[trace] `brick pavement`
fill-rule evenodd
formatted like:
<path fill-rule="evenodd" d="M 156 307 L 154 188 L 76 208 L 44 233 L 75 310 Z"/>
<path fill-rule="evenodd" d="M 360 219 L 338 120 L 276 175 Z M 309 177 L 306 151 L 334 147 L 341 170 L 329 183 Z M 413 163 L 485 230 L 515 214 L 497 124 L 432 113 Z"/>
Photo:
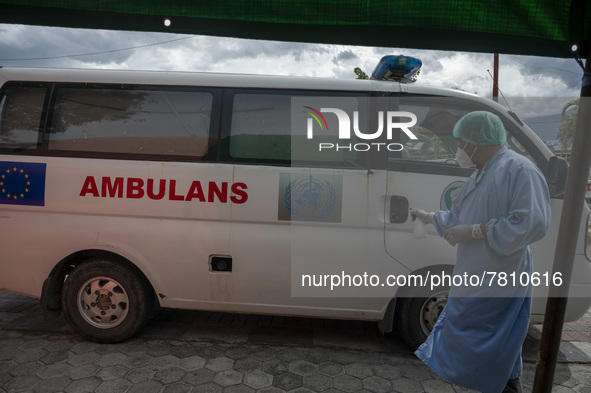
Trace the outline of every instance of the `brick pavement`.
<path fill-rule="evenodd" d="M 136 338 L 120 344 L 98 344 L 85 341 L 71 331 L 62 317 L 48 323 L 43 321 L 37 300 L 0 292 L 0 392 L 222 392 L 226 393 L 253 392 L 404 392 L 469 392 L 442 380 L 419 361 L 397 337 L 380 337 L 374 324 L 345 321 L 314 320 L 303 318 L 279 318 L 217 313 L 162 310 Z M 554 392 L 591 393 L 591 359 L 577 345 L 589 342 L 565 342 L 555 378 Z M 530 391 L 535 371 L 536 327 L 532 327 L 524 349 L 525 362 L 523 379 L 526 391 Z M 564 331 L 588 333 L 584 319 Z M 584 318 L 591 319 L 590 312 Z"/>

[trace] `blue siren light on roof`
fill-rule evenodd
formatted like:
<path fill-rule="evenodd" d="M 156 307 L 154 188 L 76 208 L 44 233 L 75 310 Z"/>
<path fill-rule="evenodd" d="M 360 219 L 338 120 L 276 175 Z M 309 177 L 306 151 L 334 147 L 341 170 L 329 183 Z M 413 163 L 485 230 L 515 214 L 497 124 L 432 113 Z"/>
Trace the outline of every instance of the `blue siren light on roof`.
<path fill-rule="evenodd" d="M 371 79 L 378 80 L 393 80 L 401 82 L 411 82 L 411 77 L 419 71 L 422 65 L 422 61 L 419 59 L 402 55 L 395 56 L 393 55 L 383 56 L 372 73 Z"/>

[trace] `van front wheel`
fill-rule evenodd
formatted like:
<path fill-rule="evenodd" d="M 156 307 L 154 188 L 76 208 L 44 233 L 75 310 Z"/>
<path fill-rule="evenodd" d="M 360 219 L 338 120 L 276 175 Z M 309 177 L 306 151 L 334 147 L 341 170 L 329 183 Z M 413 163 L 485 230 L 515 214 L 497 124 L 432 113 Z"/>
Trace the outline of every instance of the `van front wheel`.
<path fill-rule="evenodd" d="M 448 290 L 442 290 L 432 294 L 427 297 L 403 297 L 397 299 L 395 317 L 395 323 L 397 330 L 402 338 L 411 348 L 414 351 L 426 340 L 447 302 Z"/>
<path fill-rule="evenodd" d="M 135 335 L 148 320 L 152 310 L 153 303 L 150 289 L 144 279 L 137 274 L 120 263 L 100 257 L 83 262 L 70 273 L 65 281 L 62 296 L 62 308 L 69 324 L 77 333 L 89 340 L 104 343 L 114 343 L 123 341 Z"/>

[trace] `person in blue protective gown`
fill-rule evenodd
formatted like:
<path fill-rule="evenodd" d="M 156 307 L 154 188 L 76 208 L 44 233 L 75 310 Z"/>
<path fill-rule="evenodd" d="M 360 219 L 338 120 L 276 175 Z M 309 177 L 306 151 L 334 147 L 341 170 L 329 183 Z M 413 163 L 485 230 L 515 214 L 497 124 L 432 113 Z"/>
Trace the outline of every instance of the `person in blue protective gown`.
<path fill-rule="evenodd" d="M 410 213 L 414 218 L 434 225 L 438 233 L 453 246 L 457 246 L 457 259 L 453 275 L 487 277 L 481 286 L 472 285 L 452 286 L 447 303 L 426 341 L 414 353 L 431 369 L 449 382 L 484 393 L 521 392 L 522 357 L 521 349 L 528 330 L 532 291 L 531 280 L 522 280 L 527 286 L 513 285 L 512 272 L 516 278 L 533 274 L 533 261 L 529 245 L 544 237 L 550 222 L 550 201 L 548 187 L 540 170 L 528 159 L 504 147 L 506 132 L 500 119 L 492 113 L 479 111 L 469 113 L 460 119 L 454 127 L 453 135 L 460 141 L 456 158 L 460 165 L 466 167 L 476 165 L 477 169 L 467 181 L 452 203 L 451 210 L 434 213 L 412 208 Z"/>

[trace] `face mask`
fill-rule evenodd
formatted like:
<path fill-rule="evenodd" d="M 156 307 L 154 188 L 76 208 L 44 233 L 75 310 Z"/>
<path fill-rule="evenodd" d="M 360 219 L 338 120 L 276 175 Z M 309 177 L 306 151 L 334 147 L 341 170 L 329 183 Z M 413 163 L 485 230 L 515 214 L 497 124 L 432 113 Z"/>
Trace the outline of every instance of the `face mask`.
<path fill-rule="evenodd" d="M 471 160 L 477 147 L 474 150 L 474 151 L 471 156 L 468 156 L 466 152 L 462 149 L 458 147 L 455 157 L 459 165 L 463 168 L 467 168 L 471 167 L 475 165 Z"/>

